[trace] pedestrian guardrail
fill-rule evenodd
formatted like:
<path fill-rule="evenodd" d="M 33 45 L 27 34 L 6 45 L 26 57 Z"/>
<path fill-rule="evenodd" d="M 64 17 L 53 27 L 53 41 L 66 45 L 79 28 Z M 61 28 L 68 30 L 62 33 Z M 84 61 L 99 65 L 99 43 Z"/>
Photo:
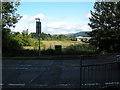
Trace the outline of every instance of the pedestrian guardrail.
<path fill-rule="evenodd" d="M 116 62 L 101 63 L 97 64 L 84 65 L 82 64 L 82 60 L 81 58 L 81 63 L 80 70 L 81 74 L 80 75 L 80 88 L 86 88 L 91 90 L 92 88 L 93 90 L 96 89 L 109 87 L 113 87 L 119 85 L 120 85 L 120 78 L 118 74 L 119 72 L 120 74 L 120 69 L 118 68 L 120 68 L 118 63 Z"/>

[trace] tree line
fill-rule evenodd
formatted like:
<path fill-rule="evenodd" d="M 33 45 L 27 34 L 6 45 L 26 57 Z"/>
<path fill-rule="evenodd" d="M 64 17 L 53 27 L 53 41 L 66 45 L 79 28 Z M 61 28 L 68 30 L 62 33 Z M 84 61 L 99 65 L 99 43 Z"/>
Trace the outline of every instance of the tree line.
<path fill-rule="evenodd" d="M 73 37 L 69 37 L 67 36 L 62 34 L 58 35 L 54 35 L 48 34 L 42 32 L 40 35 L 40 40 L 49 41 L 55 40 L 54 41 L 56 40 L 61 41 L 69 40 Z M 39 38 L 36 36 L 39 36 L 35 33 L 30 33 L 31 37 L 34 38 Z"/>
<path fill-rule="evenodd" d="M 18 32 L 13 32 L 10 34 L 11 38 L 12 38 L 16 41 L 17 41 L 19 45 L 24 46 L 38 46 L 38 34 L 34 33 L 30 33 L 29 35 L 28 30 L 27 28 L 27 30 L 23 30 L 23 32 L 22 33 Z M 64 41 L 68 40 L 66 41 L 71 40 L 72 37 L 73 39 L 73 36 L 69 37 L 61 34 L 62 35 L 54 35 L 43 33 L 41 33 L 40 36 L 40 41 Z"/>

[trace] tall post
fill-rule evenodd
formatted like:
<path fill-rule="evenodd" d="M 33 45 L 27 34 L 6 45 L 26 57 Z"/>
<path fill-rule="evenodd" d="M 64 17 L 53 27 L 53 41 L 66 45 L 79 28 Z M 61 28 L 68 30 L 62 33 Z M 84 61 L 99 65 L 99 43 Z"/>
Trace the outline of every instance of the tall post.
<path fill-rule="evenodd" d="M 41 25 L 40 18 L 35 18 L 36 21 L 37 19 L 36 24 L 36 33 L 38 36 L 39 46 L 38 44 L 39 52 L 39 57 L 41 53 L 40 52 L 40 39 L 41 29 Z"/>
<path fill-rule="evenodd" d="M 38 34 L 39 42 L 39 57 L 40 55 L 40 34 Z"/>

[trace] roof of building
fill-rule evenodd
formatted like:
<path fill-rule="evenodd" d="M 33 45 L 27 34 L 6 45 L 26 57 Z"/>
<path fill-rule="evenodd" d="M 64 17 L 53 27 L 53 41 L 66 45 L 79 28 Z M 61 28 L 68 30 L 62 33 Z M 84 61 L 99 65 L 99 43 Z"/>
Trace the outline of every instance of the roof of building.
<path fill-rule="evenodd" d="M 80 38 L 85 38 L 90 39 L 92 37 L 87 37 L 77 36 L 79 37 L 75 37 L 79 39 Z"/>

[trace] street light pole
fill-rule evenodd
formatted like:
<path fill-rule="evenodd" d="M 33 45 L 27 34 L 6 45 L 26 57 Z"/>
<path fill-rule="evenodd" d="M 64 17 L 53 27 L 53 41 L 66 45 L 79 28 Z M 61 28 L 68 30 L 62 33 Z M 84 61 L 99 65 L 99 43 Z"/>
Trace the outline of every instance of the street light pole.
<path fill-rule="evenodd" d="M 40 52 L 40 37 L 41 29 L 41 25 L 40 18 L 35 18 L 36 21 L 37 19 L 36 24 L 36 32 L 38 36 L 39 44 L 39 48 L 38 46 L 39 50 L 39 57 L 41 53 Z"/>

